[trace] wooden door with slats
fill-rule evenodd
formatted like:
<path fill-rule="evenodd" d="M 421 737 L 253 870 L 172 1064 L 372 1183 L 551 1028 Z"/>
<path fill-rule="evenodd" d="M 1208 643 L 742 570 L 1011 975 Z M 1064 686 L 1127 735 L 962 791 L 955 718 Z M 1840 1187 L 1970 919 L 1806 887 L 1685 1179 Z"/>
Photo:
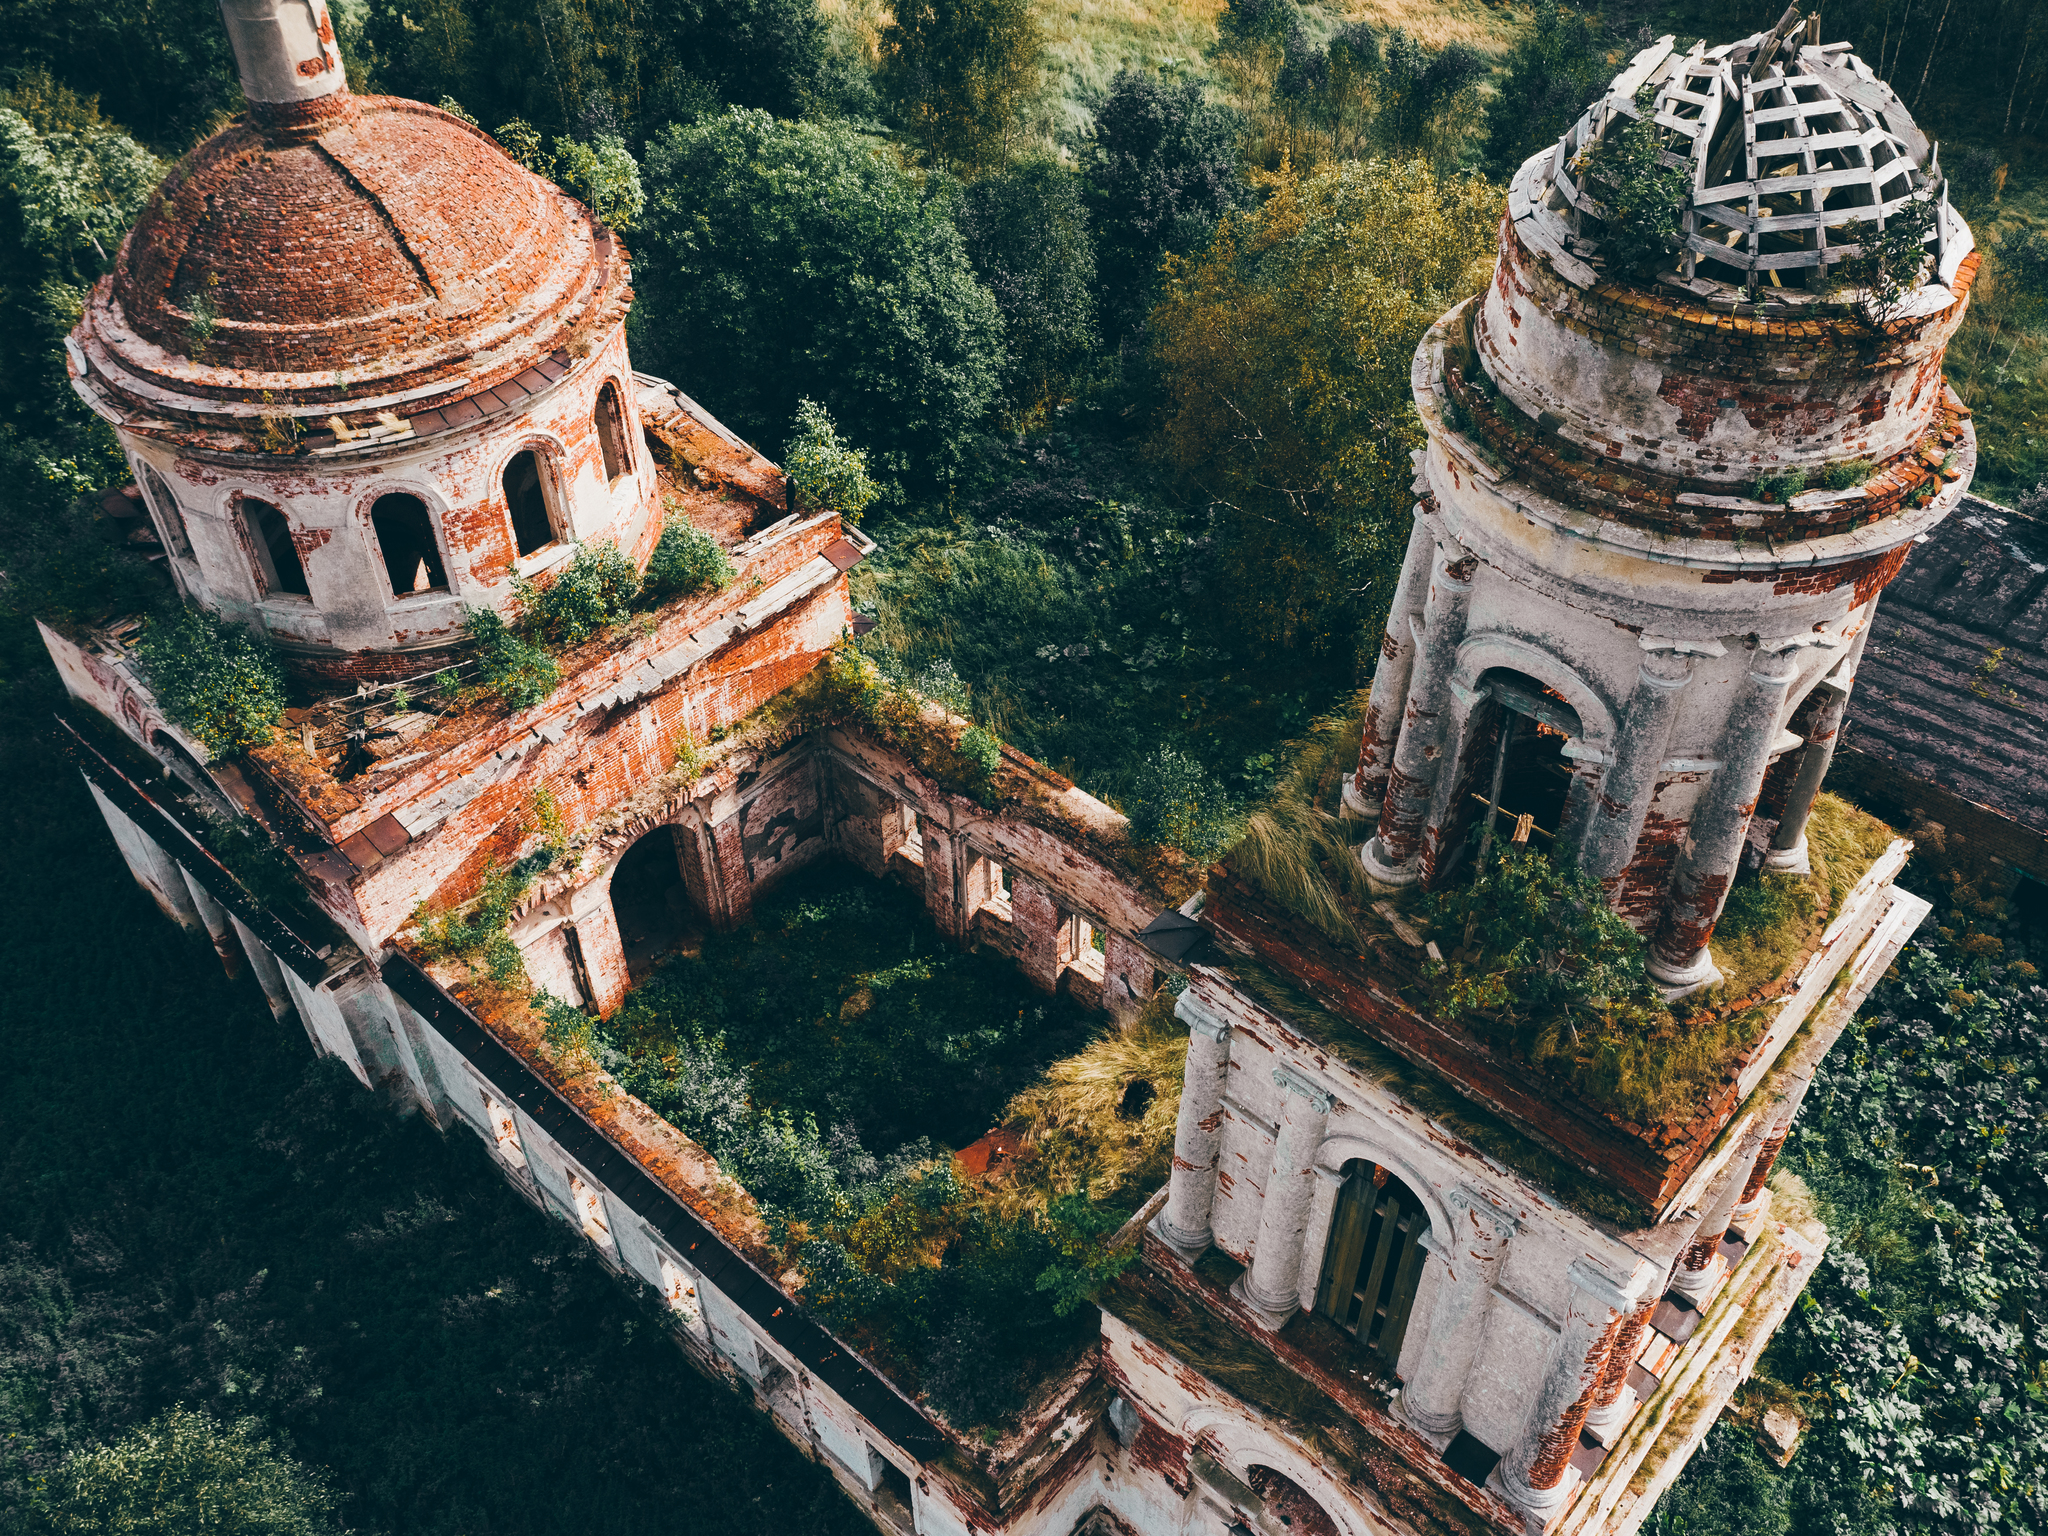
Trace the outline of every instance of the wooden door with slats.
<path fill-rule="evenodd" d="M 1426 1212 L 1411 1191 L 1398 1179 L 1369 1162 L 1357 1161 L 1346 1166 L 1318 1291 L 1317 1310 L 1356 1336 L 1363 1347 L 1381 1359 L 1390 1374 L 1396 1367 L 1424 1256 L 1421 1240 L 1429 1225 Z"/>

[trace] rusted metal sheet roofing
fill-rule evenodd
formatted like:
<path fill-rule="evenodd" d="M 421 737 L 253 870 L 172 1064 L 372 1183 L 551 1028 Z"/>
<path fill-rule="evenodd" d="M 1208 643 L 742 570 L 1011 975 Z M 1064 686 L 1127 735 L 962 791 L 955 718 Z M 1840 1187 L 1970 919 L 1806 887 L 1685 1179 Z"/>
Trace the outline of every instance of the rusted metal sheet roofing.
<path fill-rule="evenodd" d="M 1920 541 L 1900 576 L 1885 592 L 1849 706 L 1848 748 L 2001 814 L 2034 831 L 2048 835 L 2048 618 L 2048 526 L 1976 497 L 1966 497 L 1957 513 Z"/>

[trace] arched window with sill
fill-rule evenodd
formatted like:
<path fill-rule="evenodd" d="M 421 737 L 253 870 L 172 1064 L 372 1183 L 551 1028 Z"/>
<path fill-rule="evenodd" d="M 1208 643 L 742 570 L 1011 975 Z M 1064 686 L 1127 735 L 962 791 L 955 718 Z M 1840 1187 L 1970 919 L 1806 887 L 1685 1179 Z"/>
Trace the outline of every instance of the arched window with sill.
<path fill-rule="evenodd" d="M 264 596 L 310 596 L 304 569 L 287 520 L 279 508 L 268 502 L 245 496 L 240 499 L 239 511 Z"/>
<path fill-rule="evenodd" d="M 1316 1311 L 1357 1337 L 1361 1346 L 1381 1360 L 1390 1374 L 1396 1367 L 1426 1254 L 1421 1243 L 1431 1224 L 1425 1207 L 1408 1187 L 1386 1169 L 1360 1158 L 1345 1164 L 1317 1294 Z"/>
<path fill-rule="evenodd" d="M 1485 843 L 1490 818 L 1494 845 L 1525 842 L 1552 856 L 1575 845 L 1569 812 L 1574 781 L 1572 762 L 1562 754 L 1566 743 L 1582 739 L 1585 730 L 1573 705 L 1537 679 L 1508 667 L 1491 668 L 1478 679 L 1478 700 L 1467 735 L 1464 758 L 1459 765 L 1458 802 L 1451 809 L 1444 845 L 1452 851 L 1439 880 L 1454 875 L 1475 843 Z"/>
<path fill-rule="evenodd" d="M 378 498 L 372 506 L 371 521 L 378 548 L 383 559 L 394 597 L 447 590 L 448 584 L 429 509 L 420 497 L 407 493 L 389 493 Z"/>
<path fill-rule="evenodd" d="M 616 383 L 608 382 L 600 389 L 595 410 L 595 424 L 602 454 L 607 485 L 614 484 L 623 476 L 631 472 L 632 465 L 626 428 L 626 418 L 622 395 Z"/>
<path fill-rule="evenodd" d="M 141 467 L 143 488 L 158 520 L 160 530 L 170 553 L 188 559 L 192 558 L 192 551 L 181 507 L 166 480 L 153 465 L 143 463 Z"/>
<path fill-rule="evenodd" d="M 555 542 L 557 535 L 550 509 L 544 471 L 537 452 L 528 448 L 517 453 L 507 465 L 502 477 L 502 483 L 511 521 L 518 555 L 528 556 Z"/>

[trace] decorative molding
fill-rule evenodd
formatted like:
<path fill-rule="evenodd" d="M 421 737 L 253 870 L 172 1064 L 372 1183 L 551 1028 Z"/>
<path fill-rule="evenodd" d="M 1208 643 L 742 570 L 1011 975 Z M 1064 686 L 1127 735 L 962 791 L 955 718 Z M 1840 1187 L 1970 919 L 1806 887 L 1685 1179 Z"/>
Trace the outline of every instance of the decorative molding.
<path fill-rule="evenodd" d="M 1296 1094 L 1309 1101 L 1319 1114 L 1327 1116 L 1335 1106 L 1335 1097 L 1313 1081 L 1290 1067 L 1281 1066 L 1272 1069 L 1273 1082 L 1286 1093 Z"/>

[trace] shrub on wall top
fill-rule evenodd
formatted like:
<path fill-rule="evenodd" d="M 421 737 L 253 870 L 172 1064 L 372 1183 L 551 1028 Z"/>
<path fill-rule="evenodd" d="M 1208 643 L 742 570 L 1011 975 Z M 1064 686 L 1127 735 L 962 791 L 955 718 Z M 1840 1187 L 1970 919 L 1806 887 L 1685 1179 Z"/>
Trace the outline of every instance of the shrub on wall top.
<path fill-rule="evenodd" d="M 168 717 L 202 743 L 213 756 L 227 756 L 269 741 L 286 703 L 284 678 L 268 648 L 247 629 L 218 621 L 190 607 L 178 607 L 149 617 L 136 656 L 158 701 Z"/>
<path fill-rule="evenodd" d="M 682 515 L 669 515 L 641 584 L 639 602 L 649 606 L 704 591 L 722 591 L 731 584 L 737 573 L 725 551 L 709 536 L 695 529 Z"/>

